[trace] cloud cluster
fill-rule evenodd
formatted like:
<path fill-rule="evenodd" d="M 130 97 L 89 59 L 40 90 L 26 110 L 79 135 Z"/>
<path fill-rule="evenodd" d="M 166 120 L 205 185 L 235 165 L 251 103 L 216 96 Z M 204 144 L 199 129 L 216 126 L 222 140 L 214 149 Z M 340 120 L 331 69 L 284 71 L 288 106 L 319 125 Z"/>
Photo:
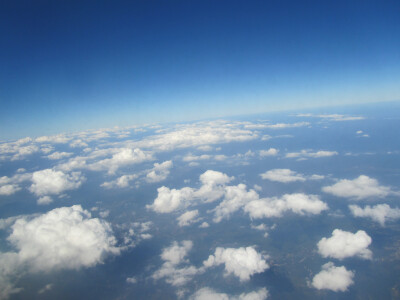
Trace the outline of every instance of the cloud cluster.
<path fill-rule="evenodd" d="M 248 293 L 243 293 L 237 296 L 235 295 L 229 295 L 225 293 L 220 293 L 210 288 L 206 287 L 198 290 L 192 295 L 188 298 L 191 300 L 264 300 L 268 298 L 268 292 L 266 288 L 262 288 L 256 291 L 255 291 Z"/>
<path fill-rule="evenodd" d="M 391 221 L 396 220 L 400 218 L 400 208 L 392 208 L 386 204 L 379 204 L 372 207 L 368 205 L 363 208 L 359 206 L 355 205 L 349 205 L 349 208 L 354 217 L 363 217 L 370 218 L 375 221 L 379 223 L 381 226 L 385 226 L 385 221 Z"/>
<path fill-rule="evenodd" d="M 334 291 L 335 292 L 341 291 L 342 292 L 347 291 L 349 286 L 353 284 L 354 272 L 347 270 L 344 266 L 336 267 L 332 262 L 328 262 L 322 266 L 322 270 L 317 274 L 313 278 L 311 285 L 315 288 L 319 290 L 325 289 Z"/>
<path fill-rule="evenodd" d="M 225 274 L 228 275 L 232 274 L 239 277 L 240 281 L 248 281 L 252 275 L 263 272 L 269 268 L 269 266 L 262 255 L 256 251 L 253 247 L 227 248 L 217 247 L 215 251 L 214 255 L 210 255 L 208 259 L 203 263 L 206 268 L 217 266 L 223 264 L 225 265 Z"/>
<path fill-rule="evenodd" d="M 361 200 L 374 197 L 383 198 L 392 193 L 390 187 L 379 185 L 378 181 L 365 175 L 360 175 L 359 177 L 352 180 L 344 179 L 340 180 L 332 186 L 326 186 L 322 188 L 323 191 L 334 195 L 340 197 L 348 198 L 356 200 Z"/>
<path fill-rule="evenodd" d="M 323 211 L 328 209 L 327 204 L 320 200 L 317 195 L 308 195 L 300 193 L 296 193 L 294 194 L 286 194 L 279 198 L 266 198 L 258 199 L 251 201 L 245 205 L 244 210 L 249 214 L 251 218 L 256 219 L 262 218 L 281 217 L 284 212 L 288 211 L 292 211 L 293 213 L 302 215 L 307 214 L 319 214 Z"/>
<path fill-rule="evenodd" d="M 360 230 L 355 233 L 348 232 L 338 229 L 336 229 L 332 232 L 332 236 L 329 238 L 323 238 L 317 243 L 318 248 L 318 252 L 324 257 L 330 257 L 342 260 L 342 259 L 355 256 L 364 259 L 372 259 L 372 252 L 368 248 L 372 242 L 372 238 L 364 231 Z"/>

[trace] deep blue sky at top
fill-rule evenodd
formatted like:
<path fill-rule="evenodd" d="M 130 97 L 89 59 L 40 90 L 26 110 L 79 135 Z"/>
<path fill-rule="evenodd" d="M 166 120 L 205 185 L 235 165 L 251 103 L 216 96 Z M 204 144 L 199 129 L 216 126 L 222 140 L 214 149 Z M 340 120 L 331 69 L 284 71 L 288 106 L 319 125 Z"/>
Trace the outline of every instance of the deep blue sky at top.
<path fill-rule="evenodd" d="M 99 127 L 120 126 L 147 122 L 174 121 L 294 108 L 400 99 L 400 1 L 215 1 L 200 0 L 166 1 L 78 1 L 5 0 L 0 2 L 0 140 L 21 137 L 25 135 L 37 135 Z"/>

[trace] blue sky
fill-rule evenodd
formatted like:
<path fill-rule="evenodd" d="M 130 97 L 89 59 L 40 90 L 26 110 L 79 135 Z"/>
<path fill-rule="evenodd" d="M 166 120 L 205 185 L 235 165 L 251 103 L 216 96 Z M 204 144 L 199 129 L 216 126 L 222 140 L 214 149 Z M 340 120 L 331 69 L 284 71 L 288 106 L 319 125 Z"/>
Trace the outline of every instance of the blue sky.
<path fill-rule="evenodd" d="M 29 135 L 38 135 L 100 127 L 121 126 L 149 122 L 176 121 L 296 108 L 394 100 L 400 100 L 400 3 L 396 1 L 185 1 L 3 1 L 0 5 L 0 104 L 0 139 L 11 139 Z"/>

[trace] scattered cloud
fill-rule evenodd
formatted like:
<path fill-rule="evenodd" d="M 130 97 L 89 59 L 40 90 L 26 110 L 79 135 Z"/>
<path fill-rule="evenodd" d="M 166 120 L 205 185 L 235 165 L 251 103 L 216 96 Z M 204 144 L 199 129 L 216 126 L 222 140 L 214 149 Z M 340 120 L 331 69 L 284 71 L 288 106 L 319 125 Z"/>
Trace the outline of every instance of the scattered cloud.
<path fill-rule="evenodd" d="M 335 292 L 339 292 L 339 291 L 343 292 L 347 291 L 349 286 L 353 284 L 354 272 L 347 270 L 344 266 L 336 267 L 332 262 L 328 262 L 322 266 L 322 270 L 317 274 L 314 277 L 311 284 L 313 287 L 319 290 L 325 289 L 330 290 Z"/>
<path fill-rule="evenodd" d="M 146 175 L 146 180 L 149 182 L 158 182 L 166 179 L 170 173 L 170 169 L 173 165 L 172 161 L 170 160 L 162 163 L 161 164 L 157 163 L 154 164 L 154 168 Z"/>
<path fill-rule="evenodd" d="M 310 123 L 308 122 L 299 122 L 295 123 L 280 123 L 268 125 L 265 126 L 265 128 L 274 129 L 294 128 L 298 127 L 302 127 L 310 125 Z"/>
<path fill-rule="evenodd" d="M 303 175 L 289 169 L 273 169 L 259 175 L 264 179 L 267 179 L 272 181 L 283 182 L 283 183 L 299 181 L 305 181 L 306 179 Z"/>
<path fill-rule="evenodd" d="M 278 154 L 279 150 L 274 148 L 271 148 L 267 150 L 260 150 L 259 153 L 260 157 L 275 156 Z"/>
<path fill-rule="evenodd" d="M 256 291 L 255 291 L 248 293 L 243 293 L 237 296 L 229 295 L 225 293 L 220 293 L 210 288 L 206 287 L 198 290 L 192 295 L 189 298 L 189 300 L 263 300 L 267 299 L 269 294 L 266 288 L 262 288 Z"/>
<path fill-rule="evenodd" d="M 374 197 L 383 198 L 392 193 L 390 187 L 379 185 L 378 181 L 365 175 L 361 175 L 357 178 L 352 180 L 344 179 L 340 180 L 335 184 L 331 186 L 326 186 L 322 188 L 322 191 L 332 194 L 339 197 L 349 198 L 355 200 L 361 200 Z"/>
<path fill-rule="evenodd" d="M 379 223 L 381 226 L 385 226 L 385 221 L 392 221 L 396 220 L 400 218 L 400 208 L 392 208 L 387 204 L 379 204 L 372 207 L 368 205 L 362 208 L 356 205 L 349 205 L 349 208 L 354 217 L 359 217 L 370 218 L 375 221 Z"/>
<path fill-rule="evenodd" d="M 318 248 L 318 252 L 324 257 L 330 257 L 342 260 L 342 259 L 355 256 L 364 259 L 372 259 L 372 252 L 368 248 L 372 242 L 372 238 L 364 231 L 360 230 L 355 233 L 348 232 L 338 229 L 336 229 L 332 232 L 332 236 L 329 238 L 323 238 L 317 243 Z"/>
<path fill-rule="evenodd" d="M 276 217 L 281 217 L 284 212 L 288 211 L 292 211 L 293 213 L 302 215 L 307 214 L 319 214 L 323 211 L 328 209 L 327 204 L 320 200 L 317 195 L 308 195 L 300 193 L 293 194 L 286 194 L 279 198 L 266 198 L 258 199 L 251 201 L 245 205 L 244 210 L 245 212 L 249 213 L 250 217 L 254 219 Z"/>
<path fill-rule="evenodd" d="M 69 152 L 54 152 L 46 157 L 51 160 L 57 160 L 69 157 L 73 155 L 73 153 Z"/>
<path fill-rule="evenodd" d="M 187 226 L 199 221 L 201 219 L 197 218 L 199 214 L 198 210 L 191 210 L 193 211 L 188 211 L 183 214 L 177 218 L 178 222 L 178 224 L 180 227 Z"/>
<path fill-rule="evenodd" d="M 328 151 L 322 150 L 315 152 L 310 151 L 312 150 L 302 150 L 299 152 L 293 152 L 287 153 L 285 157 L 288 158 L 296 158 L 301 159 L 314 158 L 329 157 L 333 156 L 338 155 L 338 152 L 334 151 Z"/>
<path fill-rule="evenodd" d="M 217 266 L 223 264 L 225 265 L 225 275 L 229 275 L 232 274 L 239 277 L 240 281 L 248 281 L 252 275 L 263 272 L 269 268 L 269 266 L 262 255 L 256 251 L 253 247 L 227 248 L 217 247 L 215 251 L 214 255 L 210 255 L 208 259 L 203 263 L 206 268 Z"/>
<path fill-rule="evenodd" d="M 319 114 L 315 115 L 313 114 L 307 113 L 305 114 L 298 114 L 295 116 L 300 117 L 312 117 L 324 119 L 331 121 L 348 121 L 361 120 L 365 119 L 364 117 L 360 116 L 349 116 L 338 114 Z"/>
<path fill-rule="evenodd" d="M 137 174 L 130 174 L 128 175 L 123 175 L 112 181 L 102 183 L 100 186 L 108 189 L 115 188 L 125 188 L 129 187 L 131 181 L 136 179 L 140 176 Z"/>

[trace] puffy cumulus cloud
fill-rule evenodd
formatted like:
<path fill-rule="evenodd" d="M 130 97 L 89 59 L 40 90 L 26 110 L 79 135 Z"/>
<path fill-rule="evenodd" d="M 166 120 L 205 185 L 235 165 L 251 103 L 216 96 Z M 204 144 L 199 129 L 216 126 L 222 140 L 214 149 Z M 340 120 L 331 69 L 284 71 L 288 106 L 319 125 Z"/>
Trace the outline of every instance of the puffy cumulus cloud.
<path fill-rule="evenodd" d="M 169 213 L 184 207 L 187 207 L 193 199 L 193 195 L 194 191 L 192 188 L 187 187 L 180 189 L 170 189 L 167 187 L 163 186 L 157 189 L 158 194 L 152 205 L 146 205 L 146 208 L 153 210 L 158 213 Z"/>
<path fill-rule="evenodd" d="M 323 238 L 317 243 L 318 248 L 318 252 L 324 257 L 330 257 L 335 258 L 341 260 L 345 258 L 350 257 L 356 256 L 365 259 L 372 259 L 372 252 L 368 248 L 372 241 L 372 239 L 365 231 L 361 230 L 358 231 L 354 234 L 350 232 L 343 231 L 339 229 L 335 229 L 332 233 L 332 237 L 328 238 Z"/>
<path fill-rule="evenodd" d="M 379 204 L 372 207 L 368 205 L 363 208 L 356 205 L 349 205 L 349 208 L 354 217 L 363 217 L 370 218 L 375 221 L 379 223 L 381 226 L 385 226 L 385 222 L 395 220 L 400 218 L 400 208 L 392 208 L 386 204 Z"/>
<path fill-rule="evenodd" d="M 314 152 L 313 152 L 309 150 L 302 150 L 299 152 L 295 152 L 287 153 L 285 157 L 288 158 L 297 158 L 301 159 L 314 158 L 328 157 L 338 155 L 338 152 L 334 151 L 328 151 L 322 150 Z"/>
<path fill-rule="evenodd" d="M 248 293 L 243 293 L 237 296 L 238 295 L 229 295 L 225 293 L 220 293 L 210 288 L 206 287 L 198 290 L 192 295 L 188 298 L 191 300 L 264 300 L 268 298 L 268 292 L 266 288 L 262 288 L 256 291 L 255 291 Z"/>
<path fill-rule="evenodd" d="M 26 263 L 32 271 L 50 271 L 56 269 L 78 269 L 82 267 L 90 267 L 102 262 L 105 255 L 110 253 L 119 254 L 119 249 L 115 247 L 116 241 L 109 224 L 96 218 L 91 218 L 90 213 L 79 205 L 75 205 L 71 207 L 57 208 L 30 220 L 23 218 L 17 219 L 12 227 L 12 232 L 7 240 L 19 251 L 17 253 L 20 261 Z"/>
<path fill-rule="evenodd" d="M 253 247 L 227 248 L 217 247 L 215 251 L 214 255 L 210 255 L 208 259 L 203 262 L 204 267 L 208 268 L 216 266 L 223 264 L 225 265 L 225 275 L 229 275 L 232 274 L 239 277 L 240 281 L 248 281 L 252 275 L 263 272 L 269 268 L 269 266 L 262 255 L 256 251 Z"/>
<path fill-rule="evenodd" d="M 223 173 L 211 170 L 209 170 L 200 175 L 200 181 L 202 184 L 199 189 L 195 189 L 187 187 L 180 189 L 170 189 L 164 186 L 157 189 L 158 195 L 152 205 L 147 205 L 146 207 L 160 213 L 169 213 L 173 211 L 187 207 L 197 200 L 197 201 L 212 202 L 222 197 L 225 193 L 225 184 L 231 181 L 234 177 L 230 177 Z"/>
<path fill-rule="evenodd" d="M 54 152 L 46 157 L 51 160 L 57 160 L 69 157 L 73 155 L 73 153 L 69 152 Z"/>
<path fill-rule="evenodd" d="M 240 122 L 214 121 L 210 122 L 200 122 L 192 124 L 178 125 L 161 134 L 148 137 L 136 142 L 131 142 L 132 146 L 151 149 L 155 151 L 167 151 L 179 148 L 183 148 L 196 147 L 224 143 L 249 141 L 258 138 L 258 133 L 244 128 Z"/>
<path fill-rule="evenodd" d="M 225 191 L 224 198 L 220 204 L 214 209 L 214 216 L 213 221 L 217 223 L 224 219 L 229 218 L 231 214 L 242 208 L 245 205 L 255 199 L 258 199 L 258 194 L 254 190 L 250 189 L 249 192 L 246 188 L 246 185 L 240 184 L 236 186 L 229 186 L 225 187 Z"/>
<path fill-rule="evenodd" d="M 47 196 L 42 196 L 44 197 L 40 197 L 37 201 L 37 204 L 40 205 L 45 205 L 49 204 L 53 202 L 53 199 L 51 197 Z"/>
<path fill-rule="evenodd" d="M 271 148 L 267 150 L 260 150 L 259 153 L 260 157 L 275 156 L 278 154 L 279 150 L 274 148 Z"/>
<path fill-rule="evenodd" d="M 13 142 L 1 143 L 0 144 L 0 159 L 5 160 L 3 159 L 12 160 L 20 160 L 25 158 L 25 157 L 40 151 L 40 148 L 36 145 L 33 142 L 31 138 L 24 138 Z"/>
<path fill-rule="evenodd" d="M 6 299 L 13 293 L 18 292 L 22 289 L 15 287 L 16 279 L 25 273 L 47 272 L 64 269 L 79 269 L 83 267 L 90 267 L 103 262 L 104 258 L 110 254 L 119 255 L 120 249 L 115 246 L 116 240 L 108 223 L 96 218 L 92 218 L 89 212 L 85 210 L 80 205 L 58 208 L 38 216 L 21 216 L 12 221 L 15 223 L 11 226 L 11 233 L 7 239 L 16 250 L 0 254 L 0 299 Z"/>
<path fill-rule="evenodd" d="M 320 200 L 317 195 L 308 195 L 300 193 L 296 193 L 294 194 L 286 194 L 279 198 L 265 198 L 254 200 L 246 204 L 244 208 L 245 212 L 249 213 L 250 217 L 256 219 L 260 218 L 281 217 L 283 213 L 287 211 L 291 211 L 294 213 L 302 215 L 307 214 L 319 214 L 323 211 L 328 209 L 327 204 Z"/>
<path fill-rule="evenodd" d="M 267 179 L 272 181 L 283 182 L 285 183 L 290 182 L 301 181 L 305 181 L 306 179 L 303 175 L 289 169 L 273 169 L 259 175 L 263 178 L 261 179 Z"/>
<path fill-rule="evenodd" d="M 64 134 L 57 134 L 59 135 L 47 136 L 42 136 L 35 139 L 36 142 L 41 143 L 57 143 L 64 144 L 69 142 L 72 138 Z"/>
<path fill-rule="evenodd" d="M 38 196 L 54 195 L 59 194 L 67 190 L 77 189 L 85 180 L 85 177 L 82 176 L 80 172 L 73 172 L 70 174 L 66 174 L 61 171 L 57 171 L 50 169 L 44 169 L 46 170 L 37 171 L 32 174 L 32 184 L 29 189 L 33 193 Z"/>
<path fill-rule="evenodd" d="M 334 195 L 340 197 L 350 198 L 356 200 L 360 200 L 373 197 L 383 198 L 392 193 L 390 187 L 379 185 L 378 181 L 365 175 L 360 175 L 359 177 L 352 180 L 344 179 L 339 181 L 331 186 L 326 186 L 322 188 L 323 191 Z"/>
<path fill-rule="evenodd" d="M 177 218 L 178 222 L 178 224 L 180 227 L 187 226 L 199 221 L 201 219 L 197 218 L 199 213 L 198 210 L 191 210 L 193 211 L 188 211 L 183 214 Z"/>
<path fill-rule="evenodd" d="M 161 257 L 164 262 L 160 269 L 159 269 L 151 276 L 156 280 L 164 278 L 166 282 L 172 285 L 177 286 L 181 286 L 185 284 L 193 278 L 197 274 L 198 274 L 204 271 L 202 270 L 190 265 L 187 265 L 188 261 L 185 257 L 192 248 L 193 244 L 190 240 L 186 240 L 179 243 L 175 241 L 170 247 L 164 248 L 161 254 Z M 184 266 L 182 265 L 187 264 Z"/>
<path fill-rule="evenodd" d="M 151 153 L 143 151 L 137 148 L 133 149 L 129 148 L 122 148 L 120 149 L 112 149 L 117 152 L 113 154 L 111 158 L 107 158 L 93 163 L 87 166 L 89 169 L 97 171 L 106 170 L 111 174 L 114 174 L 120 167 L 132 164 L 135 164 L 154 159 Z"/>
<path fill-rule="evenodd" d="M 18 185 L 14 184 L 7 184 L 0 186 L 0 195 L 7 195 L 5 196 L 11 195 L 15 193 L 21 189 Z"/>
<path fill-rule="evenodd" d="M 162 163 L 161 164 L 157 163 L 154 164 L 154 168 L 146 175 L 146 180 L 149 182 L 158 182 L 166 179 L 168 176 L 173 165 L 172 161 L 170 160 Z"/>
<path fill-rule="evenodd" d="M 131 181 L 136 179 L 140 176 L 137 174 L 130 174 L 128 175 L 123 175 L 112 181 L 102 183 L 100 186 L 108 189 L 115 188 L 124 188 L 129 187 Z"/>
<path fill-rule="evenodd" d="M 315 288 L 319 290 L 325 289 L 330 290 L 336 292 L 340 291 L 343 292 L 347 291 L 349 286 L 353 284 L 354 272 L 347 270 L 344 266 L 336 267 L 332 262 L 328 262 L 322 266 L 322 270 L 317 274 L 313 278 L 311 285 Z"/>

